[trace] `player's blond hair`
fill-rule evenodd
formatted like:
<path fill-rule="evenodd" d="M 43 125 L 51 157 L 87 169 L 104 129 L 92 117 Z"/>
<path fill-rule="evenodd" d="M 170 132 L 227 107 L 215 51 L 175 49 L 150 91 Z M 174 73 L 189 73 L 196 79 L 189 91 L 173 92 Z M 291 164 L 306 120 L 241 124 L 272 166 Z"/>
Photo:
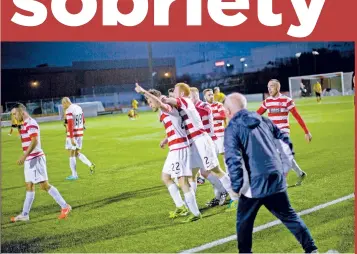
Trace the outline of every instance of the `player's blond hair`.
<path fill-rule="evenodd" d="M 194 87 L 190 87 L 190 91 L 195 93 L 199 93 L 199 92 L 198 88 Z"/>
<path fill-rule="evenodd" d="M 220 91 L 220 88 L 218 87 L 214 87 L 213 91 L 216 92 L 216 91 Z"/>
<path fill-rule="evenodd" d="M 203 91 L 204 96 L 207 92 L 212 92 L 213 94 L 213 90 L 209 88 L 204 90 Z"/>
<path fill-rule="evenodd" d="M 190 96 L 190 89 L 189 85 L 188 85 L 185 83 L 178 83 L 174 86 L 177 87 L 179 90 L 180 94 L 183 93 L 184 93 L 184 96 L 188 96 L 186 97 Z"/>
<path fill-rule="evenodd" d="M 276 87 L 278 91 L 280 91 L 281 85 L 279 80 L 275 79 L 271 79 L 269 82 L 273 83 Z"/>
<path fill-rule="evenodd" d="M 62 103 L 71 103 L 71 101 L 69 97 L 63 97 L 62 99 Z"/>

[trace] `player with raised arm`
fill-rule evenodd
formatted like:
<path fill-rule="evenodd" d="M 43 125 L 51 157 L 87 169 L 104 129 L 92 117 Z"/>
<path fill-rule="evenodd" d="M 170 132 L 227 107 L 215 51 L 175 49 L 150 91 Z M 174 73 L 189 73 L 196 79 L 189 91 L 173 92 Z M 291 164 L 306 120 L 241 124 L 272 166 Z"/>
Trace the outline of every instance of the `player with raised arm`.
<path fill-rule="evenodd" d="M 48 180 L 46 162 L 46 158 L 41 146 L 40 130 L 39 126 L 35 120 L 29 116 L 25 106 L 22 104 L 17 104 L 14 109 L 15 117 L 18 122 L 24 122 L 20 129 L 21 140 L 24 153 L 17 162 L 18 165 L 24 165 L 24 170 L 26 190 L 26 196 L 23 207 L 22 213 L 16 216 L 11 218 L 11 222 L 26 221 L 30 220 L 29 215 L 35 196 L 35 185 L 39 184 L 41 189 L 47 191 L 60 206 L 61 208 L 61 213 L 58 218 L 61 219 L 65 219 L 71 210 L 71 206 L 67 204 L 57 189 L 53 186 L 49 184 Z"/>
<path fill-rule="evenodd" d="M 205 131 L 208 133 L 214 143 L 217 139 L 217 138 L 214 132 L 213 116 L 210 105 L 206 102 L 201 101 L 199 97 L 199 90 L 195 87 L 190 87 L 190 97 L 196 108 L 201 118 Z M 205 204 L 207 205 L 205 206 L 212 207 L 219 205 L 224 205 L 226 201 L 228 194 L 221 183 L 216 175 L 210 173 L 210 171 L 206 171 L 200 168 L 201 175 L 207 179 L 211 183 L 214 188 L 215 196 L 212 200 Z M 220 167 L 219 163 L 218 165 L 219 169 Z M 217 152 L 217 147 L 216 150 Z"/>
<path fill-rule="evenodd" d="M 275 79 L 271 79 L 268 84 L 268 91 L 270 96 L 264 100 L 261 106 L 257 111 L 261 116 L 268 110 L 268 118 L 280 129 L 284 132 L 290 134 L 289 113 L 291 113 L 305 132 L 305 138 L 307 142 L 311 142 L 312 136 L 307 127 L 304 121 L 298 112 L 295 105 L 294 101 L 290 98 L 280 93 L 280 88 L 281 86 L 279 81 Z M 298 179 L 296 185 L 300 185 L 307 175 L 304 171 L 301 170 L 290 151 L 289 147 L 287 147 L 285 143 L 280 142 L 283 151 L 287 161 L 283 162 L 288 164 L 285 168 L 285 177 L 291 168 L 297 173 Z"/>
<path fill-rule="evenodd" d="M 159 91 L 155 90 L 151 90 L 147 91 L 137 84 L 136 85 L 135 91 L 142 94 L 146 97 L 150 107 L 156 112 L 160 109 L 159 114 L 160 120 L 164 125 L 167 137 L 159 144 L 162 148 L 168 143 L 169 151 L 162 172 L 162 179 L 166 186 L 176 206 L 176 210 L 170 213 L 170 218 L 186 215 L 188 211 L 184 204 L 176 184 L 171 180 L 174 178 L 178 178 L 179 185 L 183 192 L 187 206 L 191 213 L 191 215 L 183 222 L 189 222 L 201 219 L 201 215 L 197 205 L 194 189 L 190 188 L 189 179 L 192 175 L 190 163 L 190 153 L 189 142 L 184 127 L 183 121 L 177 109 L 172 107 L 169 105 L 162 102 L 163 97 Z"/>
<path fill-rule="evenodd" d="M 176 98 L 163 98 L 163 102 L 177 108 L 178 111 L 183 120 L 184 125 L 191 147 L 191 166 L 193 169 L 192 175 L 195 176 L 200 169 L 201 169 L 215 173 L 220 180 L 223 186 L 228 192 L 234 204 L 232 205 L 236 206 L 238 198 L 232 190 L 231 184 L 228 175 L 219 168 L 219 164 L 214 144 L 211 138 L 205 130 L 199 114 L 190 98 L 190 87 L 184 83 L 179 83 L 175 85 L 174 94 Z M 190 184 L 192 186 L 196 189 L 197 187 L 196 182 L 191 179 Z"/>
<path fill-rule="evenodd" d="M 173 98 L 174 98 L 174 88 L 170 88 L 169 90 L 168 88 L 168 97 Z"/>
<path fill-rule="evenodd" d="M 72 174 L 65 179 L 70 180 L 77 180 L 78 176 L 76 168 L 76 158 L 80 159 L 81 161 L 89 167 L 91 175 L 93 174 L 95 169 L 95 164 L 89 161 L 85 155 L 79 152 L 82 148 L 83 143 L 84 125 L 84 116 L 82 108 L 78 105 L 72 103 L 68 97 L 64 97 L 62 100 L 62 105 L 65 112 L 65 116 L 67 121 L 67 136 L 66 140 L 65 149 L 69 151 L 69 158 L 70 166 Z"/>
<path fill-rule="evenodd" d="M 214 142 L 215 142 L 217 151 L 217 154 L 221 154 L 224 158 L 224 136 L 226 116 L 225 110 L 222 103 L 215 101 L 214 102 L 214 97 L 213 90 L 211 89 L 205 89 L 203 92 L 204 97 L 207 103 L 209 103 L 211 107 L 213 115 L 214 127 L 214 132 L 217 138 Z M 227 170 L 227 166 L 225 165 L 225 166 Z"/>

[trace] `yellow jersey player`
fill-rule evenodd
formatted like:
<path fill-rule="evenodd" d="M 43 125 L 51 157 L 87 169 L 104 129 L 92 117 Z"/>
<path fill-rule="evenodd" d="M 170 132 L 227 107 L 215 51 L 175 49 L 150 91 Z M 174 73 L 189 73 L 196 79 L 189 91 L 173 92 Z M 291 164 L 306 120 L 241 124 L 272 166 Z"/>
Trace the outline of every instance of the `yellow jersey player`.
<path fill-rule="evenodd" d="M 138 104 L 139 104 L 137 100 L 133 99 L 132 102 L 132 109 L 134 112 L 134 118 L 137 118 L 138 116 L 137 110 L 138 108 Z"/>
<path fill-rule="evenodd" d="M 11 127 L 10 131 L 8 135 L 11 136 L 13 131 L 13 128 L 17 128 L 18 130 L 18 135 L 20 135 L 20 129 L 23 124 L 23 122 L 19 122 L 15 117 L 15 109 L 12 109 L 10 114 L 11 116 Z"/>
<path fill-rule="evenodd" d="M 215 87 L 214 90 L 214 101 L 217 102 L 223 103 L 225 99 L 225 94 L 221 92 L 220 93 L 220 89 L 219 87 Z"/>
<path fill-rule="evenodd" d="M 136 111 L 134 109 L 130 109 L 128 112 L 128 116 L 130 120 L 135 120 L 136 116 Z"/>
<path fill-rule="evenodd" d="M 313 88 L 315 92 L 318 104 L 319 103 L 321 102 L 321 100 L 322 86 L 321 85 L 318 81 L 314 86 L 314 88 Z"/>

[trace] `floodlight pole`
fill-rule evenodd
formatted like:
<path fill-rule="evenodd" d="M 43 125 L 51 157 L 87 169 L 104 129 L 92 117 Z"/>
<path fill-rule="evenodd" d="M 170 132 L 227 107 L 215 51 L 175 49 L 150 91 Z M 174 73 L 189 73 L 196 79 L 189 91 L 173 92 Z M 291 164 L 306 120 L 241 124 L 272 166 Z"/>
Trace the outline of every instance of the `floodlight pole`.
<path fill-rule="evenodd" d="M 151 88 L 154 88 L 153 75 L 153 71 L 152 54 L 152 46 L 151 42 L 149 42 L 147 43 L 148 53 L 148 59 L 149 75 L 149 84 Z"/>

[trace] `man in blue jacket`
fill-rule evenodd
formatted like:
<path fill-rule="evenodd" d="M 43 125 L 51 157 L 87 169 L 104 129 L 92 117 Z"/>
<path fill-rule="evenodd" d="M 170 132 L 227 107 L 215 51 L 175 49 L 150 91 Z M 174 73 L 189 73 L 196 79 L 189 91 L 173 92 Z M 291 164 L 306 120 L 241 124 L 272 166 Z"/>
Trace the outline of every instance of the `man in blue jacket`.
<path fill-rule="evenodd" d="M 318 252 L 311 235 L 305 224 L 291 206 L 287 195 L 285 178 L 283 174 L 283 167 L 281 158 L 275 140 L 280 139 L 287 143 L 293 152 L 291 143 L 288 136 L 280 131 L 270 120 L 246 109 L 247 103 L 246 98 L 238 92 L 230 95 L 226 98 L 225 105 L 230 122 L 225 131 L 225 137 L 224 144 L 226 157 L 225 158 L 231 180 L 233 191 L 240 194 L 237 215 L 237 228 L 238 248 L 240 253 L 252 253 L 252 237 L 254 221 L 259 209 L 263 205 L 285 225 L 296 238 L 304 249 L 306 253 L 311 253 Z M 243 180 L 243 172 L 246 172 L 247 179 Z"/>

